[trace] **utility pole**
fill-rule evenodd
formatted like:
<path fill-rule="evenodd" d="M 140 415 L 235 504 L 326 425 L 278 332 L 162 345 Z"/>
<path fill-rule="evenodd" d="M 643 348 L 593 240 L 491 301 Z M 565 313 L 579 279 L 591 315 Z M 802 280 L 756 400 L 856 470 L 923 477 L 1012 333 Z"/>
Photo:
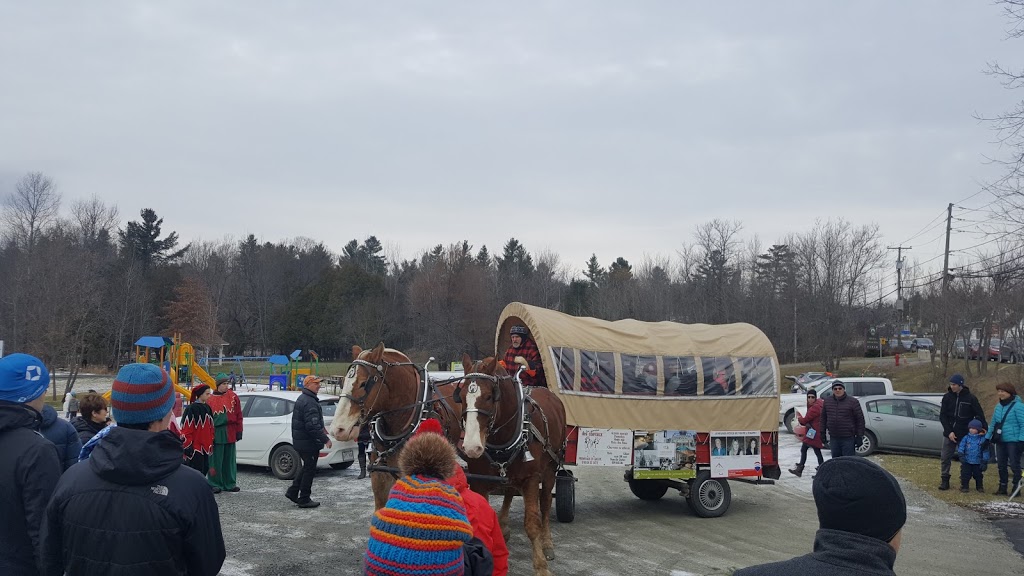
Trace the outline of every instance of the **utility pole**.
<path fill-rule="evenodd" d="M 950 313 L 949 303 L 946 299 L 950 279 L 949 266 L 951 226 L 953 203 L 949 203 L 947 209 L 947 221 L 945 241 L 945 246 L 942 275 L 943 274 L 941 289 L 943 298 L 943 313 L 942 318 L 945 325 L 941 335 L 948 341 L 943 343 L 942 361 L 943 369 L 943 376 L 947 373 L 950 349 L 951 347 L 950 342 L 956 342 L 951 333 L 950 321 L 949 317 Z M 965 351 L 967 345 L 965 340 Z M 965 356 L 970 355 L 965 353 Z"/>
<path fill-rule="evenodd" d="M 902 251 L 913 249 L 910 247 L 896 246 L 898 247 L 887 247 L 888 250 L 897 250 L 898 254 L 896 263 L 897 275 L 897 307 L 900 314 L 901 320 L 905 320 L 905 308 L 902 296 L 902 270 L 904 261 L 902 257 Z"/>
<path fill-rule="evenodd" d="M 943 270 L 942 289 L 942 294 L 945 295 L 947 291 L 950 278 L 949 269 L 950 242 L 951 230 L 952 210 L 954 205 L 950 203 L 947 208 L 947 221 L 945 241 L 945 246 Z"/>

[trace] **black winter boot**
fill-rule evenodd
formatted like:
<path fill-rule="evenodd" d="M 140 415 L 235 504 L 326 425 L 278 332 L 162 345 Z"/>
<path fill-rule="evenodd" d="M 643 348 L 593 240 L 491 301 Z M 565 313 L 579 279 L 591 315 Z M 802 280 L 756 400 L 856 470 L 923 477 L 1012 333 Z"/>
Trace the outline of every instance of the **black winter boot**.
<path fill-rule="evenodd" d="M 798 464 L 793 467 L 788 471 L 798 477 L 801 477 L 803 472 L 804 466 L 803 464 Z"/>
<path fill-rule="evenodd" d="M 950 475 L 942 475 L 941 478 L 941 482 L 938 489 L 943 491 L 950 489 Z"/>
<path fill-rule="evenodd" d="M 994 495 L 1008 495 L 1007 488 L 1007 484 L 1001 484 L 1003 483 L 999 484 L 997 489 L 994 493 Z"/>
<path fill-rule="evenodd" d="M 976 491 L 980 493 L 984 492 L 983 480 L 982 479 L 978 479 L 977 481 L 976 479 Z"/>
<path fill-rule="evenodd" d="M 362 479 L 366 477 L 366 456 L 365 452 L 361 452 L 358 456 L 358 461 L 360 469 L 360 474 L 358 475 L 358 479 Z"/>

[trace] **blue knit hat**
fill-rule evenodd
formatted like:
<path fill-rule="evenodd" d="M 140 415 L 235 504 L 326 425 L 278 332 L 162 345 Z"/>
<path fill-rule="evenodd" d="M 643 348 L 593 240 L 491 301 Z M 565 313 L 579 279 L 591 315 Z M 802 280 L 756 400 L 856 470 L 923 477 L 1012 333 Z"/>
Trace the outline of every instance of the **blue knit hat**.
<path fill-rule="evenodd" d="M 969 429 L 984 430 L 984 426 L 982 422 L 978 419 L 974 419 L 969 422 L 968 427 Z"/>
<path fill-rule="evenodd" d="M 44 394 L 50 383 L 50 377 L 47 369 L 41 360 L 31 355 L 20 353 L 16 353 L 0 359 L 0 400 L 18 403 L 26 403 L 36 399 Z"/>
<path fill-rule="evenodd" d="M 464 572 L 463 545 L 472 538 L 473 532 L 466 515 L 465 506 L 457 490 L 442 479 L 454 469 L 455 451 L 445 438 L 435 433 L 419 434 L 408 441 L 400 457 L 400 467 L 405 475 L 396 482 L 384 507 L 375 512 L 371 522 L 370 537 L 364 563 L 364 573 L 371 576 L 401 574 L 414 574 L 418 576 L 461 576 Z"/>
<path fill-rule="evenodd" d="M 965 382 L 964 377 L 960 374 L 954 374 L 949 381 L 951 384 L 955 384 L 960 386 L 964 386 Z"/>
<path fill-rule="evenodd" d="M 136 363 L 124 366 L 118 373 L 112 386 L 111 399 L 112 415 L 114 420 L 122 424 L 144 424 L 160 420 L 172 410 L 174 402 L 173 386 L 167 373 L 157 365 Z"/>

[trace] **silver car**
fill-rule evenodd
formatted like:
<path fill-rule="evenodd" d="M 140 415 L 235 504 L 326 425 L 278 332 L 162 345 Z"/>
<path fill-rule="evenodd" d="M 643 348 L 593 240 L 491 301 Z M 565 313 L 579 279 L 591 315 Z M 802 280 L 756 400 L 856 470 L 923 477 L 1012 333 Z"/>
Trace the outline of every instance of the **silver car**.
<path fill-rule="evenodd" d="M 858 398 L 864 413 L 866 430 L 863 442 L 855 449 L 859 455 L 866 456 L 880 450 L 884 451 L 917 453 L 931 455 L 940 455 L 944 430 L 939 420 L 941 395 L 917 397 L 897 394 L 882 396 L 871 396 Z"/>

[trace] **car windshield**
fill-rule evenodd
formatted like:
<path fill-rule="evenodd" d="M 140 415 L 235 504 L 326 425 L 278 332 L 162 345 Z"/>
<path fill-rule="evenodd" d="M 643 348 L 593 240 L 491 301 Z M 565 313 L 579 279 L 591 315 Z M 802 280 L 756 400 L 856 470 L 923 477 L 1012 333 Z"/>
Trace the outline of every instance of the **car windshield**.
<path fill-rule="evenodd" d="M 934 342 L 930 339 L 925 338 L 922 338 L 918 339 L 919 346 L 921 344 L 928 345 L 932 345 L 933 343 Z"/>
<path fill-rule="evenodd" d="M 996 347 L 1000 346 L 1002 340 L 994 338 L 990 340 L 990 345 L 994 347 Z"/>

